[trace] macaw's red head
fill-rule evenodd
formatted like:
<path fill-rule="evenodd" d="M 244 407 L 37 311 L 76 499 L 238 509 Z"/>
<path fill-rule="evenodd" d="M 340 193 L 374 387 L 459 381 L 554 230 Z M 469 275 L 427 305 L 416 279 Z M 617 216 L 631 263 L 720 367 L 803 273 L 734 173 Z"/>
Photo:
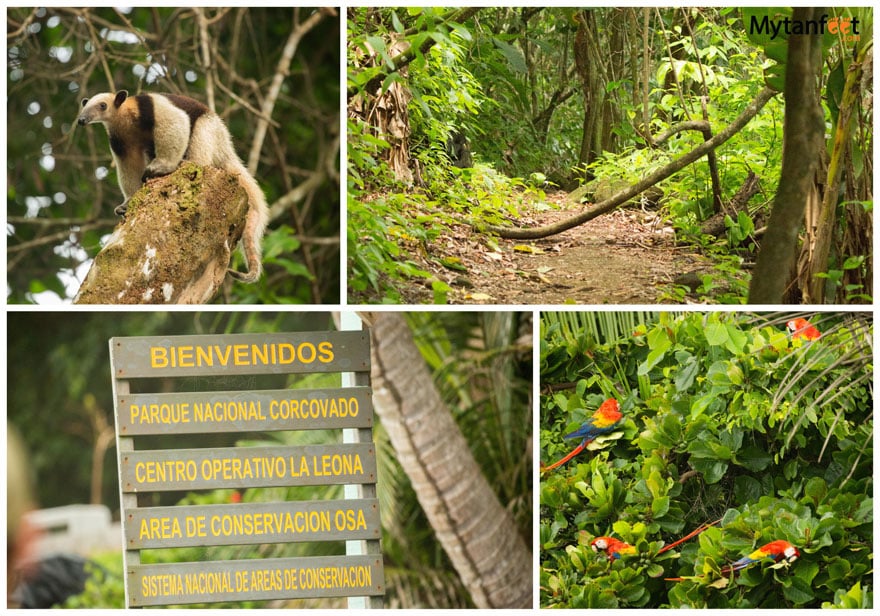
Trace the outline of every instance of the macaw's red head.
<path fill-rule="evenodd" d="M 595 552 L 603 551 L 607 553 L 609 560 L 614 560 L 619 558 L 623 555 L 635 554 L 636 550 L 633 546 L 612 537 L 603 537 L 596 537 L 591 543 L 591 549 Z"/>
<path fill-rule="evenodd" d="M 787 322 L 786 325 L 790 332 L 792 332 L 792 338 L 795 339 L 802 338 L 808 340 L 816 340 L 821 336 L 821 332 L 807 321 L 805 318 L 796 318 Z"/>
<path fill-rule="evenodd" d="M 609 546 L 611 541 L 615 541 L 609 537 L 597 537 L 590 544 L 591 548 L 594 552 L 603 551 L 607 550 Z"/>
<path fill-rule="evenodd" d="M 800 555 L 800 551 L 794 546 L 788 543 L 788 546 L 784 549 L 783 554 L 784 559 L 789 562 L 794 562 Z"/>
<path fill-rule="evenodd" d="M 788 562 L 794 562 L 800 555 L 799 550 L 792 544 L 784 540 L 777 540 L 767 544 L 759 550 L 768 556 L 772 556 L 777 562 L 784 560 Z"/>
<path fill-rule="evenodd" d="M 617 422 L 622 418 L 622 414 L 620 411 L 620 406 L 617 400 L 613 398 L 609 398 L 604 401 L 597 410 L 595 414 L 596 417 L 609 422 Z"/>

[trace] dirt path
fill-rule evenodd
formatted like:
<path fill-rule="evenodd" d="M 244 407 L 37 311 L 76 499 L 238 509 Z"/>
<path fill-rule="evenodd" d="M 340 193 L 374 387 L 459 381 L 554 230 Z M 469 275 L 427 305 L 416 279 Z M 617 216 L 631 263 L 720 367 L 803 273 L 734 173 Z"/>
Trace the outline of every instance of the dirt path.
<path fill-rule="evenodd" d="M 631 208 L 617 210 L 560 234 L 541 240 L 497 240 L 497 248 L 463 224 L 427 248 L 427 255 L 409 256 L 453 288 L 446 301 L 451 304 L 509 304 L 513 305 L 564 304 L 638 304 L 679 303 L 671 298 L 664 298 L 664 286 L 671 284 L 675 277 L 693 271 L 709 271 L 708 261 L 690 249 L 675 246 L 671 229 L 664 226 L 654 213 Z M 527 213 L 519 224 L 534 227 L 571 217 L 575 209 Z M 433 295 L 429 282 L 414 286 L 406 292 L 405 303 L 431 303 Z M 440 262 L 451 259 L 466 269 L 459 271 L 445 267 Z M 548 201 L 563 200 L 566 193 L 548 196 Z"/>
<path fill-rule="evenodd" d="M 702 257 L 674 246 L 672 232 L 638 210 L 618 210 L 554 237 L 534 242 L 545 253 L 533 255 L 515 253 L 516 271 L 525 273 L 522 283 L 498 288 L 499 303 L 528 304 L 650 304 L 662 302 L 663 287 L 672 283 L 674 277 L 699 267 L 703 261 Z"/>

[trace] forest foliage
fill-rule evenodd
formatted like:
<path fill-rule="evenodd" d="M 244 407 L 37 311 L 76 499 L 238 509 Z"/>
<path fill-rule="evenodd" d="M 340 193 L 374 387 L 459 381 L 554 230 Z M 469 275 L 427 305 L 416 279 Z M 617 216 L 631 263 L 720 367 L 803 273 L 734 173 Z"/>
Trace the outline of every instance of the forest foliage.
<path fill-rule="evenodd" d="M 793 339 L 783 328 L 791 315 L 732 313 L 643 314 L 617 313 L 545 313 L 541 325 L 541 459 L 544 466 L 566 454 L 576 443 L 562 439 L 610 396 L 619 399 L 624 418 L 619 426 L 564 466 L 542 474 L 540 485 L 540 599 L 542 607 L 601 608 L 630 607 L 762 608 L 825 607 L 863 608 L 872 606 L 873 500 L 873 461 L 872 322 L 869 314 L 823 314 L 810 317 L 823 334 L 816 340 Z M 720 568 L 779 538 L 798 547 L 802 556 L 789 566 L 759 564 L 727 577 Z M 597 536 L 612 536 L 636 547 L 636 553 L 613 560 L 591 550 L 590 543 Z M 674 549 L 657 555 L 661 547 L 716 519 L 719 523 Z M 669 577 L 685 577 L 684 582 L 665 581 Z"/>
<path fill-rule="evenodd" d="M 461 9 L 362 7 L 348 10 L 349 280 L 352 298 L 373 302 L 397 302 L 412 296 L 412 284 L 430 288 L 418 301 L 448 302 L 451 280 L 462 265 L 453 258 L 431 258 L 431 248 L 437 241 L 488 228 L 534 224 L 532 218 L 559 206 L 546 197 L 548 192 L 589 189 L 574 207 L 585 208 L 602 186 L 632 185 L 690 151 L 729 124 L 766 86 L 778 89 L 785 72 L 787 38 L 750 33 L 751 18 L 781 19 L 792 15 L 789 9 L 583 9 L 548 7 Z M 820 96 L 828 126 L 835 127 L 845 106 L 846 122 L 826 135 L 827 151 L 836 162 L 831 176 L 824 152 L 794 152 L 794 158 L 819 160 L 819 175 L 840 188 L 825 206 L 823 226 L 815 222 L 819 210 L 809 211 L 801 261 L 810 260 L 817 233 L 831 242 L 828 257 L 800 277 L 786 301 L 799 302 L 797 289 L 820 281 L 811 293 L 838 302 L 867 303 L 871 299 L 872 121 L 870 80 L 851 77 L 870 61 L 872 10 L 834 9 L 830 18 L 860 21 L 859 37 L 825 34 Z M 695 293 L 709 302 L 744 303 L 748 292 L 748 263 L 753 262 L 766 226 L 782 165 L 784 100 L 777 94 L 759 114 L 719 149 L 661 182 L 660 214 L 675 230 L 677 240 L 708 254 L 716 265 Z M 759 189 L 739 205 L 732 201 L 755 173 Z M 448 144 L 462 137 L 470 144 L 470 159 L 462 162 Z M 488 252 L 497 249 L 497 239 L 490 235 L 473 238 Z M 669 300 L 682 301 L 689 290 L 673 286 L 666 290 Z M 704 224 L 718 216 L 721 230 L 708 233 Z M 454 273 L 440 276 L 432 261 Z"/>
<path fill-rule="evenodd" d="M 57 7 L 53 8 L 10 8 L 7 53 L 7 131 L 16 137 L 7 142 L 8 302 L 25 303 L 71 300 L 91 261 L 119 220 L 112 210 L 122 202 L 107 137 L 102 127 L 74 127 L 82 99 L 106 91 L 163 92 L 188 95 L 210 106 L 226 121 L 238 153 L 260 184 L 271 208 L 271 221 L 264 242 L 265 277 L 256 285 L 230 285 L 222 292 L 225 303 L 332 303 L 339 300 L 339 16 L 333 11 L 295 8 L 184 8 L 84 9 Z"/>

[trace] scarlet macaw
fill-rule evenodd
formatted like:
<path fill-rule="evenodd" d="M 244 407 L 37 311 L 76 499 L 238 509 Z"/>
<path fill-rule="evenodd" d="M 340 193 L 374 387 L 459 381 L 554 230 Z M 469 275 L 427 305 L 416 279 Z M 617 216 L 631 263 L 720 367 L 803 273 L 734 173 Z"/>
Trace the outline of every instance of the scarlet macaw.
<path fill-rule="evenodd" d="M 728 565 L 722 567 L 721 573 L 725 575 L 739 571 L 748 567 L 757 562 L 771 561 L 777 563 L 783 560 L 788 562 L 792 562 L 800 556 L 799 550 L 795 546 L 784 540 L 775 540 L 759 548 L 748 555 Z M 664 578 L 668 581 L 681 581 L 686 578 L 679 577 L 677 578 Z"/>
<path fill-rule="evenodd" d="M 636 548 L 624 542 L 611 537 L 606 537 L 602 536 L 594 539 L 590 544 L 591 548 L 594 552 L 603 551 L 608 555 L 608 559 L 613 561 L 624 554 L 636 554 Z"/>
<path fill-rule="evenodd" d="M 785 540 L 776 540 L 765 545 L 749 554 L 749 555 L 738 560 L 721 570 L 725 574 L 743 569 L 754 563 L 769 560 L 773 560 L 776 564 L 782 560 L 792 562 L 798 558 L 800 554 L 797 548 Z"/>
<path fill-rule="evenodd" d="M 786 323 L 787 328 L 792 332 L 792 339 L 802 338 L 808 340 L 816 340 L 821 336 L 821 332 L 804 318 L 795 318 Z"/>
<path fill-rule="evenodd" d="M 603 551 L 607 553 L 609 560 L 614 560 L 624 554 L 636 554 L 636 548 L 620 540 L 610 537 L 601 536 L 594 539 L 591 543 L 591 547 L 594 552 Z M 657 553 L 658 555 L 673 548 L 678 545 L 697 535 L 713 525 L 717 524 L 720 520 L 714 522 L 708 523 L 701 526 L 684 537 L 660 549 Z"/>
<path fill-rule="evenodd" d="M 623 416 L 619 409 L 619 404 L 613 397 L 604 401 L 595 413 L 576 430 L 564 436 L 564 438 L 583 438 L 582 442 L 571 452 L 560 460 L 541 470 L 549 471 L 565 463 L 581 452 L 591 442 L 599 435 L 610 432 L 614 429 Z"/>

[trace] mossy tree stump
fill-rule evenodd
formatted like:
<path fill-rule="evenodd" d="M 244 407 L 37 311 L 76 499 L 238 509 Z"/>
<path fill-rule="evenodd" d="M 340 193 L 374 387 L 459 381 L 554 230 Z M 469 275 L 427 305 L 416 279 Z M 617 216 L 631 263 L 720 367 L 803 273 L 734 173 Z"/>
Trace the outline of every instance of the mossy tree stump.
<path fill-rule="evenodd" d="M 243 231 L 248 205 L 247 195 L 234 176 L 222 170 L 185 162 L 173 174 L 148 181 L 129 201 L 128 211 L 94 261 L 74 301 L 79 304 L 202 304 L 212 300 L 224 281 L 233 251 L 237 245 Z"/>

